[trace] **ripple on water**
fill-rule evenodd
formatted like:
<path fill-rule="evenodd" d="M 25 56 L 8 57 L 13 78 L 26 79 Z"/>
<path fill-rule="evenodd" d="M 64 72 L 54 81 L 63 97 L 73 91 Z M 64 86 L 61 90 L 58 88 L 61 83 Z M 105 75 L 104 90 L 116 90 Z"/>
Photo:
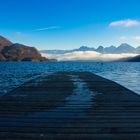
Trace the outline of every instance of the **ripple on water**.
<path fill-rule="evenodd" d="M 55 72 L 60 71 L 86 71 L 94 73 L 114 81 L 130 89 L 139 94 L 140 94 L 140 90 L 139 86 L 140 80 L 140 63 L 122 63 L 124 62 L 118 63 L 104 63 L 84 62 L 54 62 L 50 63 L 42 62 L 3 62 L 1 63 L 0 64 L 0 93 L 4 93 L 9 91 L 29 80 L 43 73 Z"/>

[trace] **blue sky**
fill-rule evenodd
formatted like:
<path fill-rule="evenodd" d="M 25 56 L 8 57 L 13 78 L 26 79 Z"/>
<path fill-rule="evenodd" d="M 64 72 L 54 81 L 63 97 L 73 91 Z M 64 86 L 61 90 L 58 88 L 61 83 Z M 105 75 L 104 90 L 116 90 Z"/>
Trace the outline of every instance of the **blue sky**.
<path fill-rule="evenodd" d="M 1 7 L 0 18 L 0 34 L 6 37 L 14 42 L 17 42 L 36 47 L 39 49 L 70 49 L 79 47 L 82 45 L 86 45 L 92 47 L 97 47 L 100 45 L 107 47 L 111 45 L 118 45 L 125 42 L 130 44 L 135 47 L 140 45 L 140 0 L 0 0 Z"/>

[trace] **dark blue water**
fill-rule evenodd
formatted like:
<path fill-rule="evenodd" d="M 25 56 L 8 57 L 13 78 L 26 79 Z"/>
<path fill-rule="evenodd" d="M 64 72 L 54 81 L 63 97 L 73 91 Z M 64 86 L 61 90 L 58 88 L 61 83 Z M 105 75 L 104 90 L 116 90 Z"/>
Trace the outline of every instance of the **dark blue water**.
<path fill-rule="evenodd" d="M 1 62 L 0 65 L 0 91 L 1 95 L 6 92 L 13 89 L 18 86 L 29 80 L 38 76 L 42 74 L 48 74 L 52 72 L 61 71 L 87 71 L 92 72 L 109 79 L 114 81 L 134 91 L 139 94 L 140 94 L 140 85 L 139 87 L 140 79 L 140 63 L 129 63 L 125 62 L 117 63 L 119 62 L 113 63 L 106 63 L 84 62 L 49 62 L 51 63 L 43 62 Z"/>

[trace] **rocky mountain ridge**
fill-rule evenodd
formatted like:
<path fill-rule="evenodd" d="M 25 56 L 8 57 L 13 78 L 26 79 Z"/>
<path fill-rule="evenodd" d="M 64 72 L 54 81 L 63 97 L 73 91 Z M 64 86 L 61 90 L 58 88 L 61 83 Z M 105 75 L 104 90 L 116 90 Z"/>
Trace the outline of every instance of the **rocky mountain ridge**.
<path fill-rule="evenodd" d="M 15 43 L 15 44 L 10 41 L 7 39 L 1 36 L 0 37 L 0 61 L 52 61 L 46 58 L 41 56 L 40 52 L 34 47 L 32 47 L 24 45 L 17 43 Z"/>
<path fill-rule="evenodd" d="M 44 53 L 53 54 L 61 54 L 74 52 L 79 51 L 95 51 L 101 53 L 107 53 L 114 54 L 129 53 L 138 53 L 139 55 L 140 51 L 140 46 L 136 48 L 135 48 L 132 46 L 126 43 L 122 43 L 120 46 L 116 47 L 112 45 L 113 46 L 107 47 L 100 46 L 96 49 L 91 47 L 83 46 L 81 46 L 81 47 L 77 49 L 67 50 L 41 50 L 40 52 Z"/>

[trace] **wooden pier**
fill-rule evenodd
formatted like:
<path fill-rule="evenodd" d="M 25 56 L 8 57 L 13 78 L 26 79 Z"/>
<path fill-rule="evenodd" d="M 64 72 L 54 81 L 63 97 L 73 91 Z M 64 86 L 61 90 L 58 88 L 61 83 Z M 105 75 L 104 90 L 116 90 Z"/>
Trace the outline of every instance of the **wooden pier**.
<path fill-rule="evenodd" d="M 114 82 L 104 78 L 88 72 L 57 72 L 47 75 L 43 75 L 26 83 L 10 92 L 0 97 L 0 140 L 58 140 L 86 140 L 90 139 L 99 140 L 140 140 L 140 99 L 139 95 L 128 89 Z"/>

